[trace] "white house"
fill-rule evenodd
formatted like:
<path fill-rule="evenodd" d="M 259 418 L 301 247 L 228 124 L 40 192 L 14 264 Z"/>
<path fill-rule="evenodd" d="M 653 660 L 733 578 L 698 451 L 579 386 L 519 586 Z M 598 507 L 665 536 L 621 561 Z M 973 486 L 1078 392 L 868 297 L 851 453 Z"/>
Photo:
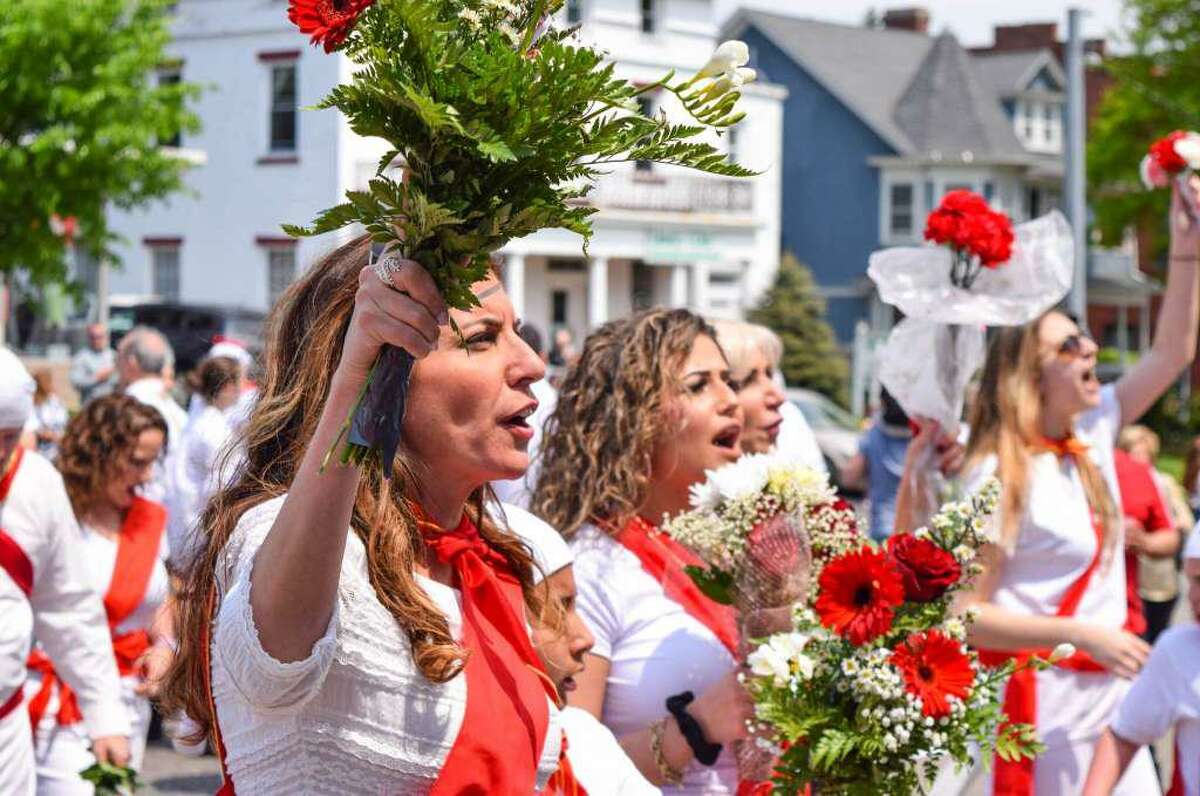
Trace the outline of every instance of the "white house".
<path fill-rule="evenodd" d="M 110 293 L 157 295 L 186 302 L 266 309 L 298 272 L 339 242 L 336 235 L 292 241 L 279 230 L 282 222 L 306 223 L 350 189 L 365 185 L 386 148 L 380 141 L 358 137 L 336 112 L 307 110 L 350 73 L 349 59 L 314 48 L 287 20 L 284 0 L 179 0 L 171 52 L 178 62 L 160 75 L 160 80 L 186 79 L 206 88 L 196 107 L 203 130 L 174 143 L 203 161 L 186 177 L 190 192 L 138 213 L 113 212 L 114 229 L 127 240 L 121 251 L 124 267 L 109 276 Z M 639 307 L 660 304 L 687 306 L 715 315 L 735 315 L 754 302 L 772 280 L 779 259 L 780 175 L 783 88 L 755 83 L 743 98 L 748 117 L 721 143 L 737 161 L 765 173 L 754 180 L 730 180 L 679 170 L 631 164 L 604 177 L 590 198 L 599 207 L 589 259 L 584 258 L 579 237 L 555 229 L 513 242 L 505 250 L 505 277 L 519 314 L 547 332 L 566 326 L 579 337 L 595 325 Z M 571 0 L 562 14 L 582 25 L 582 36 L 612 52 L 623 76 L 650 83 L 672 67 L 687 75 L 704 63 L 717 42 L 712 0 Z"/>

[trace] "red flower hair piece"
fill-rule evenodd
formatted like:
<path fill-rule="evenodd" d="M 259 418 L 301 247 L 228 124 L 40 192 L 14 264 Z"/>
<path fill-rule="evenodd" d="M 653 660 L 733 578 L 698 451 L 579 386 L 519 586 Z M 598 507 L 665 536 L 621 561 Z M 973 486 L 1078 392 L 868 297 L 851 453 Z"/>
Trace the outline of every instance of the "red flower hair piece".
<path fill-rule="evenodd" d="M 948 697 L 966 699 L 975 680 L 975 673 L 968 656 L 962 651 L 960 643 L 936 629 L 911 635 L 893 651 L 890 662 L 900 670 L 907 691 L 922 700 L 923 715 L 938 718 L 950 715 L 951 709 Z"/>
<path fill-rule="evenodd" d="M 326 53 L 332 52 L 346 40 L 362 12 L 376 1 L 374 0 L 289 0 L 288 16 L 291 22 L 297 25 L 302 33 L 311 34 L 312 45 L 322 44 Z"/>
<path fill-rule="evenodd" d="M 823 625 L 857 645 L 865 644 L 885 633 L 891 628 L 895 610 L 904 600 L 904 586 L 900 575 L 884 553 L 864 547 L 834 559 L 822 570 L 819 580 L 819 594 L 814 607 Z"/>

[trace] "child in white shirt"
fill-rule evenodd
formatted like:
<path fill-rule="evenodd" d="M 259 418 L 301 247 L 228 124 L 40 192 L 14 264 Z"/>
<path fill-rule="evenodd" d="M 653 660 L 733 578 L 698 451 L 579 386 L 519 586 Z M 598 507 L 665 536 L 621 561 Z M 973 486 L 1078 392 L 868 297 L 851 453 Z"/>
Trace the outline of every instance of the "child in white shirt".
<path fill-rule="evenodd" d="M 502 506 L 510 529 L 529 545 L 540 572 L 534 575 L 536 580 L 544 579 L 548 587 L 548 609 L 545 616 L 537 620 L 531 619 L 531 631 L 534 648 L 564 703 L 566 693 L 574 689 L 574 677 L 584 669 L 584 655 L 591 649 L 594 638 L 575 609 L 576 590 L 570 548 L 555 530 L 534 515 L 509 503 Z M 576 779 L 589 796 L 661 796 L 661 791 L 646 780 L 621 747 L 612 732 L 586 710 L 567 706 L 562 708 L 562 721 L 567 743 L 567 755 Z"/>
<path fill-rule="evenodd" d="M 1138 749 L 1162 737 L 1172 725 L 1175 729 L 1175 767 L 1167 796 L 1200 796 L 1200 624 L 1190 623 L 1168 629 L 1158 640 L 1144 668 L 1128 692 L 1114 721 L 1098 742 L 1085 787 L 1084 796 L 1107 796 Z M 1190 535 L 1184 555 L 1184 572 L 1188 582 L 1188 597 L 1193 615 L 1200 620 L 1200 528 L 1200 524 Z"/>

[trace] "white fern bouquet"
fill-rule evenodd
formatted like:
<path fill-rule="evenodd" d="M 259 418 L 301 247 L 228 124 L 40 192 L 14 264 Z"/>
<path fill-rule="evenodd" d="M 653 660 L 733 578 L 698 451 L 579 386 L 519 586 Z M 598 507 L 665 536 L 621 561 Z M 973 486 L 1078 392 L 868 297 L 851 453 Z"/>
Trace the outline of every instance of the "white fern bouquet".
<path fill-rule="evenodd" d="M 339 109 L 359 135 L 384 139 L 390 146 L 366 190 L 347 192 L 346 201 L 321 213 L 310 227 L 284 226 L 291 235 L 316 235 L 354 224 L 363 225 L 386 259 L 391 253 L 420 262 L 433 278 L 450 308 L 469 309 L 479 303 L 470 288 L 487 274 L 490 256 L 510 240 L 553 226 L 581 234 L 586 248 L 595 209 L 586 200 L 595 179 L 614 164 L 639 160 L 673 164 L 727 176 L 744 177 L 755 173 L 733 163 L 703 139 L 707 131 L 722 131 L 743 118 L 736 108 L 742 85 L 754 79 L 745 44 L 726 41 L 699 72 L 684 80 L 669 72 L 650 85 L 635 85 L 617 76 L 603 53 L 577 42 L 573 29 L 557 29 L 551 21 L 565 0 L 289 0 L 289 16 L 314 43 L 345 54 L 355 67 L 349 82 L 337 86 L 318 107 Z M 398 445 L 412 357 L 390 346 L 382 352 L 353 415 L 342 432 L 350 435 L 342 460 L 358 462 L 379 456 L 387 476 Z M 674 125 L 661 114 L 648 118 L 638 109 L 637 96 L 654 90 L 673 94 L 694 123 Z M 404 178 L 392 171 L 400 163 Z"/>
<path fill-rule="evenodd" d="M 939 765 L 946 757 L 963 766 L 971 761 L 971 745 L 1007 759 L 1034 756 L 1041 748 L 1030 725 L 1006 723 L 997 689 L 1015 669 L 1013 662 L 987 670 L 965 643 L 971 613 L 959 618 L 950 611 L 953 594 L 967 587 L 980 568 L 975 559 L 984 539 L 985 519 L 995 510 L 1000 485 L 992 479 L 970 500 L 944 505 L 927 528 L 891 537 L 885 549 L 861 544 L 823 560 L 809 600 L 797 609 L 794 630 L 768 638 L 748 655 L 746 681 L 757 705 L 756 742 L 775 757 L 773 777 L 749 790 L 756 793 L 795 794 L 812 785 L 815 792 L 865 796 L 911 794 L 935 777 Z M 1027 665 L 1041 669 L 1074 652 L 1065 644 L 1045 660 L 1034 659 Z"/>

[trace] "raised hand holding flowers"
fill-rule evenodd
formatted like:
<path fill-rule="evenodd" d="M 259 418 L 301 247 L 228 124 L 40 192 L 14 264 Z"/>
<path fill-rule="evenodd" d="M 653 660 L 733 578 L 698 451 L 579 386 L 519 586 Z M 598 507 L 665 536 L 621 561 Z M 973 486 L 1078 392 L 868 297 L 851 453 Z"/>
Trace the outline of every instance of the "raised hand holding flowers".
<path fill-rule="evenodd" d="M 754 173 L 733 163 L 701 137 L 710 130 L 721 131 L 743 118 L 737 111 L 738 87 L 755 77 L 744 65 L 748 52 L 728 42 L 714 55 L 708 72 L 683 82 L 670 73 L 651 85 L 636 86 L 618 77 L 600 52 L 572 40 L 572 30 L 556 30 L 547 22 L 565 0 L 289 0 L 289 17 L 327 51 L 344 52 L 355 68 L 348 82 L 334 88 L 319 107 L 340 109 L 356 134 L 384 139 L 390 146 L 365 190 L 347 192 L 347 201 L 321 213 L 310 227 L 284 226 L 289 235 L 315 235 L 359 223 L 380 249 L 378 259 L 385 271 L 392 256 L 418 262 L 430 274 L 448 307 L 467 310 L 479 303 L 470 288 L 487 274 L 490 257 L 510 240 L 553 226 L 576 232 L 587 242 L 595 209 L 586 200 L 595 179 L 617 163 L 657 161 L 737 178 Z M 388 475 L 397 446 L 411 356 L 407 351 L 385 347 L 346 431 L 351 435 L 342 460 L 358 462 L 379 456 Z M 638 109 L 636 96 L 656 89 L 674 94 L 695 124 L 670 124 L 664 116 L 646 117 Z"/>
<path fill-rule="evenodd" d="M 1185 209 L 1194 223 L 1200 223 L 1200 196 L 1189 184 L 1189 178 L 1200 173 L 1200 132 L 1177 130 L 1153 142 L 1140 164 L 1139 171 L 1143 184 L 1149 189 L 1166 188 L 1175 180 Z"/>

